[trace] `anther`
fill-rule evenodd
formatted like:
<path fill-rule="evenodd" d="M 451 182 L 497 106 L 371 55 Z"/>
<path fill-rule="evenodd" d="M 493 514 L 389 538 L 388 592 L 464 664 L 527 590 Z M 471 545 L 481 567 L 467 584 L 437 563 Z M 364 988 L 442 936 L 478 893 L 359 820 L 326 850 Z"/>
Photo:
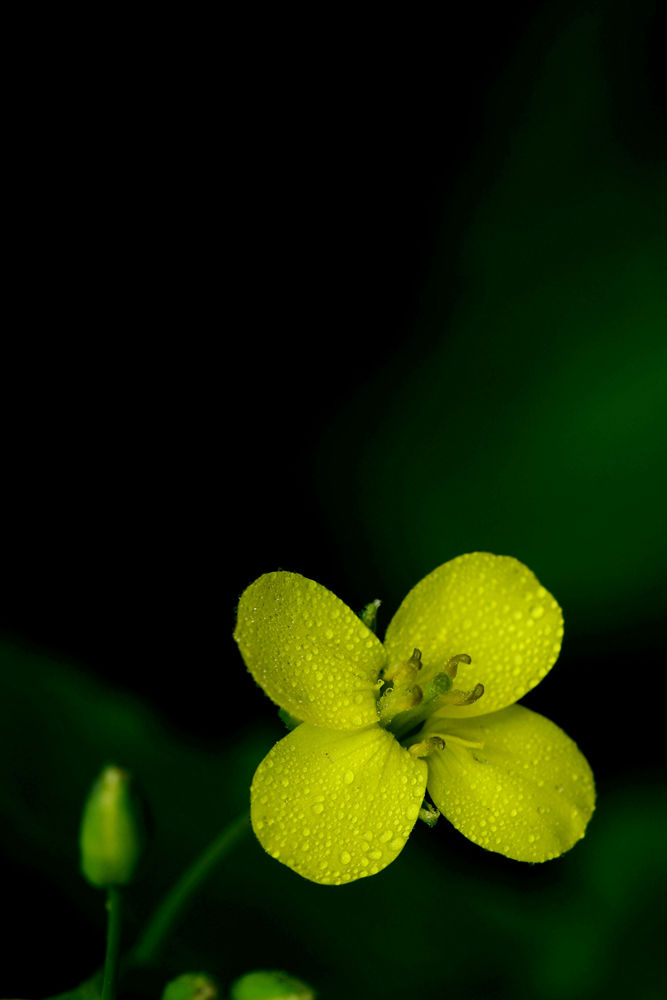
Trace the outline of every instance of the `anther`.
<path fill-rule="evenodd" d="M 480 699 L 484 693 L 484 684 L 478 683 L 475 688 L 468 692 L 456 690 L 451 691 L 450 693 L 442 696 L 441 700 L 441 704 L 446 705 L 469 705 Z"/>
<path fill-rule="evenodd" d="M 423 697 L 422 689 L 417 685 L 410 687 L 390 688 L 382 695 L 378 703 L 379 716 L 381 721 L 386 721 L 398 714 L 414 708 L 419 705 Z"/>
<path fill-rule="evenodd" d="M 384 681 L 393 681 L 396 686 L 404 684 L 413 679 L 422 668 L 422 655 L 420 650 L 415 648 L 410 658 L 405 661 L 400 661 L 388 667 L 384 672 L 383 677 Z"/>
<path fill-rule="evenodd" d="M 408 747 L 408 751 L 414 758 L 422 758 L 426 757 L 436 750 L 441 750 L 445 748 L 445 740 L 441 737 L 436 735 L 425 739 Z"/>
<path fill-rule="evenodd" d="M 450 658 L 445 665 L 443 669 L 451 678 L 455 677 L 457 672 L 459 663 L 469 664 L 472 662 L 471 658 L 468 654 L 462 653 L 464 654 L 458 654 Z"/>

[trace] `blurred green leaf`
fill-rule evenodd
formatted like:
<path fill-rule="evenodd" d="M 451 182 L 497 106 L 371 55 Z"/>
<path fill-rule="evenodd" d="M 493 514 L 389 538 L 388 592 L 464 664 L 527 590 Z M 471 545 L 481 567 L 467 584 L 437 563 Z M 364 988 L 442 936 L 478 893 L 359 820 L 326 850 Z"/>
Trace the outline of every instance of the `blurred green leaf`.
<path fill-rule="evenodd" d="M 429 571 L 460 553 L 481 550 L 514 555 L 530 567 L 559 601 L 567 597 L 568 629 L 603 627 L 619 619 L 644 621 L 662 617 L 667 597 L 667 533 L 664 529 L 667 488 L 667 289 L 664 272 L 667 213 L 667 162 L 633 160 L 617 141 L 605 77 L 603 24 L 592 12 L 567 23 L 535 68 L 530 36 L 523 40 L 514 72 L 500 85 L 488 113 L 487 134 L 471 173 L 472 190 L 459 192 L 467 216 L 460 232 L 445 227 L 418 325 L 399 351 L 337 417 L 318 452 L 322 502 L 327 505 L 339 546 L 351 562 L 361 546 L 373 575 L 355 580 L 361 591 L 383 579 L 383 597 L 393 603 Z M 537 23 L 533 41 L 542 44 Z M 508 131 L 498 137 L 499 121 Z"/>

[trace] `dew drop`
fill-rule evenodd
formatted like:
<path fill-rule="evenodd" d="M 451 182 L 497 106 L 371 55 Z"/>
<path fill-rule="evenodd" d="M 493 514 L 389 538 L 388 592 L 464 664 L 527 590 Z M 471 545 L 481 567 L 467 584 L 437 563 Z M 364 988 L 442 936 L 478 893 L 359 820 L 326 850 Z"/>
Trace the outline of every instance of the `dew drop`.
<path fill-rule="evenodd" d="M 354 779 L 354 772 L 350 770 L 347 770 L 344 775 L 344 782 L 347 784 L 351 784 Z"/>
<path fill-rule="evenodd" d="M 324 808 L 323 804 L 320 802 L 315 802 L 312 807 L 312 811 L 316 814 L 320 814 L 323 812 Z"/>
<path fill-rule="evenodd" d="M 346 865 L 350 862 L 351 858 L 350 854 L 348 852 L 344 851 L 345 852 L 342 852 L 340 856 L 340 860 L 342 864 Z"/>
<path fill-rule="evenodd" d="M 535 605 L 531 610 L 531 614 L 533 618 L 537 619 L 543 616 L 544 612 L 544 607 L 540 605 Z"/>

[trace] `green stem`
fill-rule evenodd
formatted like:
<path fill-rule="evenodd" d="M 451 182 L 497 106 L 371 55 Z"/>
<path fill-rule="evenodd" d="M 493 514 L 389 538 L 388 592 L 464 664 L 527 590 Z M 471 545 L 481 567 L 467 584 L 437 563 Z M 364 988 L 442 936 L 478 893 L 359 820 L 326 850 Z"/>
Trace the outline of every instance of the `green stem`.
<path fill-rule="evenodd" d="M 154 960 L 183 909 L 214 867 L 229 851 L 249 828 L 249 817 L 246 813 L 229 824 L 184 873 L 169 891 L 158 906 L 143 932 L 129 959 L 131 965 L 139 966 L 151 964 Z"/>
<path fill-rule="evenodd" d="M 108 889 L 107 902 L 107 909 L 108 913 L 106 951 L 102 990 L 102 1000 L 115 1000 L 121 932 L 121 894 L 118 888 L 113 886 Z"/>

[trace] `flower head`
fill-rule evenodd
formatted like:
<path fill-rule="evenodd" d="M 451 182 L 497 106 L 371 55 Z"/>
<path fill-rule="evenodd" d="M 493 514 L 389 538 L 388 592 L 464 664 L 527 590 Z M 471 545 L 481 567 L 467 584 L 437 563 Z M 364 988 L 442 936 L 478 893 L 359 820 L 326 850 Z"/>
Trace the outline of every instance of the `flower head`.
<path fill-rule="evenodd" d="M 269 752 L 256 771 L 251 788 L 251 817 L 254 831 L 267 852 L 309 880 L 337 885 L 380 871 L 399 855 L 419 815 L 431 824 L 438 812 L 424 802 L 426 790 L 439 811 L 464 835 L 481 846 L 517 860 L 538 862 L 559 856 L 583 836 L 594 807 L 594 784 L 590 768 L 572 740 L 550 720 L 514 703 L 544 678 L 559 654 L 563 630 L 561 609 L 528 568 L 511 557 L 476 552 L 458 557 L 434 570 L 410 591 L 387 628 L 384 645 L 361 619 L 327 589 L 297 574 L 279 571 L 262 576 L 241 595 L 235 637 L 249 671 L 271 699 L 300 723 Z"/>

